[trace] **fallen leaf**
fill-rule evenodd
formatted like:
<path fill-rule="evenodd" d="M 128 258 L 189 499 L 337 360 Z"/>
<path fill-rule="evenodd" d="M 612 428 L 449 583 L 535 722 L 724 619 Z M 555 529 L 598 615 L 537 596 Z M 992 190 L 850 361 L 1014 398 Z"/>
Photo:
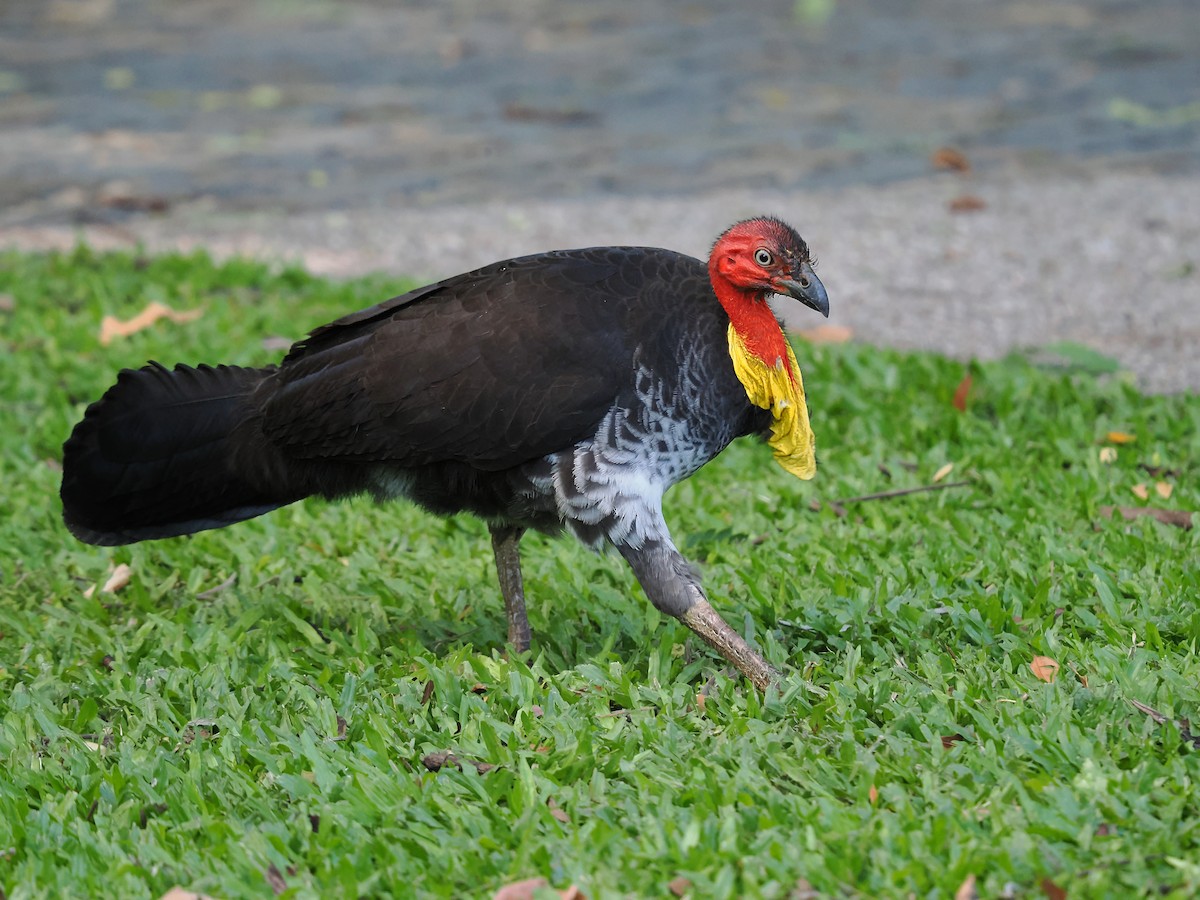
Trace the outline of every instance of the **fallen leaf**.
<path fill-rule="evenodd" d="M 1059 663 L 1051 658 L 1043 656 L 1035 656 L 1030 664 L 1031 671 L 1038 679 L 1048 683 L 1052 683 L 1056 680 L 1060 666 Z"/>
<path fill-rule="evenodd" d="M 1099 451 L 1099 459 L 1102 464 L 1111 464 L 1116 461 L 1118 454 L 1116 447 L 1102 447 Z"/>
<path fill-rule="evenodd" d="M 964 376 L 955 390 L 952 401 L 954 408 L 961 412 L 966 412 L 967 403 L 972 384 L 972 375 L 968 372 Z"/>
<path fill-rule="evenodd" d="M 551 797 L 546 802 L 552 816 L 558 821 L 565 824 L 570 824 L 570 818 L 568 814 L 558 806 L 557 802 Z"/>
<path fill-rule="evenodd" d="M 493 896 L 493 900 L 533 900 L 535 894 L 538 890 L 548 887 L 550 883 L 544 878 L 538 877 L 515 882 L 501 887 Z M 576 886 L 572 884 L 566 890 L 557 891 L 561 900 L 587 900 L 586 895 Z"/>
<path fill-rule="evenodd" d="M 824 324 L 812 328 L 799 330 L 794 333 L 807 342 L 815 344 L 835 344 L 849 342 L 853 337 L 853 331 L 850 327 L 838 325 Z"/>
<path fill-rule="evenodd" d="M 1049 900 L 1066 900 L 1067 896 L 1066 890 L 1056 884 L 1048 878 L 1043 878 L 1040 885 L 1043 892 Z"/>
<path fill-rule="evenodd" d="M 1074 665 L 1069 665 L 1069 667 L 1073 673 L 1085 689 L 1089 684 L 1087 676 L 1076 669 Z"/>
<path fill-rule="evenodd" d="M 538 877 L 515 882 L 501 887 L 493 896 L 493 900 L 533 900 L 534 895 L 537 890 L 549 886 L 547 879 Z"/>
<path fill-rule="evenodd" d="M 706 696 L 703 691 L 697 693 L 696 698 L 696 705 L 699 712 L 704 713 L 706 708 Z"/>
<path fill-rule="evenodd" d="M 872 805 L 876 805 L 878 798 L 878 792 L 876 787 L 873 783 L 869 788 L 868 795 L 869 801 Z"/>
<path fill-rule="evenodd" d="M 981 198 L 975 195 L 968 194 L 964 194 L 950 200 L 948 204 L 948 210 L 954 213 L 974 212 L 986 208 L 986 202 Z"/>
<path fill-rule="evenodd" d="M 936 483 L 942 481 L 954 468 L 954 463 L 946 463 L 936 471 L 931 482 Z"/>
<path fill-rule="evenodd" d="M 1136 441 L 1136 436 L 1130 433 L 1119 431 L 1109 431 L 1106 435 L 1106 440 L 1111 443 L 1118 444 L 1128 444 Z"/>
<path fill-rule="evenodd" d="M 159 213 L 164 212 L 169 208 L 170 204 L 166 198 L 159 196 L 146 196 L 117 192 L 108 192 L 102 191 L 97 197 L 97 202 L 99 206 L 127 212 L 152 212 Z"/>
<path fill-rule="evenodd" d="M 954 895 L 954 900 L 978 900 L 979 894 L 976 888 L 976 876 L 973 874 L 969 874 L 962 884 L 956 891 Z"/>
<path fill-rule="evenodd" d="M 1155 491 L 1162 499 L 1168 499 L 1171 495 L 1173 491 L 1173 485 L 1167 482 L 1159 481 L 1155 485 Z"/>
<path fill-rule="evenodd" d="M 421 705 L 423 706 L 428 704 L 434 692 L 435 688 L 434 680 L 430 679 L 425 683 L 421 701 Z"/>
<path fill-rule="evenodd" d="M 101 593 L 114 593 L 127 586 L 131 579 L 132 570 L 129 565 L 122 563 L 116 566 L 101 589 Z"/>
<path fill-rule="evenodd" d="M 161 900 L 215 900 L 208 895 L 188 890 L 178 886 L 173 886 L 158 899 Z"/>
<path fill-rule="evenodd" d="M 1144 483 L 1138 483 L 1131 488 L 1132 493 L 1142 500 L 1148 499 L 1149 495 L 1149 490 Z"/>
<path fill-rule="evenodd" d="M 129 336 L 149 327 L 161 319 L 166 318 L 178 324 L 184 324 L 198 319 L 203 313 L 203 308 L 184 311 L 176 311 L 154 300 L 146 306 L 142 312 L 127 320 L 121 320 L 111 315 L 106 315 L 102 320 L 98 339 L 101 346 L 106 346 L 115 338 Z"/>
<path fill-rule="evenodd" d="M 1106 505 L 1099 508 L 1101 515 L 1110 518 L 1119 513 L 1125 520 L 1131 520 L 1143 516 L 1149 516 L 1163 523 L 1189 530 L 1193 527 L 1193 512 L 1184 510 L 1171 510 L 1152 507 L 1115 507 Z"/>
<path fill-rule="evenodd" d="M 281 894 L 287 890 L 287 884 L 282 874 L 274 863 L 271 863 L 266 871 L 264 875 L 269 885 L 275 894 Z"/>
<path fill-rule="evenodd" d="M 100 593 L 114 593 L 127 586 L 131 579 L 132 569 L 126 564 L 122 563 L 115 566 L 100 589 Z M 95 592 L 95 584 L 84 591 L 84 597 L 91 598 Z"/>
<path fill-rule="evenodd" d="M 683 897 L 692 887 L 690 880 L 682 876 L 678 876 L 670 881 L 667 886 L 670 893 L 677 897 Z"/>
<path fill-rule="evenodd" d="M 971 168 L 969 160 L 963 152 L 953 147 L 944 146 L 931 153 L 930 161 L 934 168 L 938 169 L 955 171 L 964 173 L 969 172 Z"/>
<path fill-rule="evenodd" d="M 501 111 L 505 119 L 516 122 L 542 123 L 554 125 L 580 125 L 593 124 L 599 121 L 599 114 L 589 110 L 569 107 L 556 108 L 536 106 L 513 102 L 505 105 Z"/>
<path fill-rule="evenodd" d="M 966 736 L 960 733 L 953 733 L 955 734 L 941 736 L 941 741 L 943 748 L 948 750 L 951 749 L 956 742 L 967 740 Z"/>

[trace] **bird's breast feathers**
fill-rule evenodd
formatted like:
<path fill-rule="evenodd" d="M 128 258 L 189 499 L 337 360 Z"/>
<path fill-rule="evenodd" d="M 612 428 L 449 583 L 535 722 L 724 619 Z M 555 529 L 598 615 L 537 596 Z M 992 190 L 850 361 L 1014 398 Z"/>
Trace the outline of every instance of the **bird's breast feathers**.
<path fill-rule="evenodd" d="M 751 403 L 772 413 L 771 435 L 768 440 L 777 461 L 786 471 L 802 479 L 811 479 L 815 474 L 815 439 L 811 429 L 801 373 L 790 344 L 783 340 L 783 356 L 778 356 L 773 366 L 750 350 L 732 322 L 728 328 L 728 341 L 735 374 L 744 387 Z"/>

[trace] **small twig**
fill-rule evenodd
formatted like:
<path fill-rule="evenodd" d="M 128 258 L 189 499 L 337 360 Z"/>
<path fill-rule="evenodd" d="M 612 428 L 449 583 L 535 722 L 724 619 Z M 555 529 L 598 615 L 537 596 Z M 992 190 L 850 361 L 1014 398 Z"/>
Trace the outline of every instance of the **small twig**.
<path fill-rule="evenodd" d="M 237 581 L 237 573 L 233 573 L 221 583 L 213 587 L 200 592 L 196 595 L 196 599 L 203 600 L 211 599 L 213 597 L 231 587 Z"/>
<path fill-rule="evenodd" d="M 909 488 L 899 489 L 858 496 L 834 501 L 837 505 L 846 505 L 851 503 L 885 499 L 919 493 L 966 486 L 970 484 L 966 479 L 954 482 L 939 483 Z"/>
<path fill-rule="evenodd" d="M 956 482 L 937 483 L 914 487 L 885 491 L 825 502 L 839 515 L 845 515 L 844 507 L 848 504 L 887 499 L 921 493 L 968 486 L 972 483 L 966 480 L 954 481 Z M 819 509 L 820 501 L 814 501 L 813 505 L 814 511 Z"/>
<path fill-rule="evenodd" d="M 1200 735 L 1191 732 L 1190 722 L 1186 719 L 1173 721 L 1168 717 L 1155 709 L 1132 698 L 1126 698 L 1129 703 L 1136 709 L 1151 718 L 1155 723 L 1160 725 L 1169 723 L 1174 724 L 1179 731 L 1181 740 L 1191 744 L 1195 749 L 1200 749 Z"/>

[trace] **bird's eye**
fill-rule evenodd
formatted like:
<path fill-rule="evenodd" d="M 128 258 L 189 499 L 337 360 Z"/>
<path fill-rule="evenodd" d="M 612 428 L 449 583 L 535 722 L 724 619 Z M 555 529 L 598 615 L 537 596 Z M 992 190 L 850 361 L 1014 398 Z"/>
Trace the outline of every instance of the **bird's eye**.
<path fill-rule="evenodd" d="M 771 265 L 773 261 L 773 257 L 769 250 L 760 247 L 755 253 L 754 258 L 756 263 L 761 266 L 764 267 Z"/>

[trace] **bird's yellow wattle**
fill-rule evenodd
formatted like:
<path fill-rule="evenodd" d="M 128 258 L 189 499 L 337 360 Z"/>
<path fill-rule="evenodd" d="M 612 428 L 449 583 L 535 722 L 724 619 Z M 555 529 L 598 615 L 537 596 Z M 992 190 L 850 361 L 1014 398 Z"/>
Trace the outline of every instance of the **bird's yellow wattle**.
<path fill-rule="evenodd" d="M 802 479 L 811 479 L 815 474 L 815 439 L 810 426 L 801 373 L 790 345 L 783 341 L 788 359 L 779 358 L 776 365 L 769 365 L 749 350 L 734 326 L 730 324 L 728 331 L 728 342 L 735 373 L 745 389 L 751 403 L 772 413 L 771 436 L 768 440 L 777 461 L 786 471 Z"/>

